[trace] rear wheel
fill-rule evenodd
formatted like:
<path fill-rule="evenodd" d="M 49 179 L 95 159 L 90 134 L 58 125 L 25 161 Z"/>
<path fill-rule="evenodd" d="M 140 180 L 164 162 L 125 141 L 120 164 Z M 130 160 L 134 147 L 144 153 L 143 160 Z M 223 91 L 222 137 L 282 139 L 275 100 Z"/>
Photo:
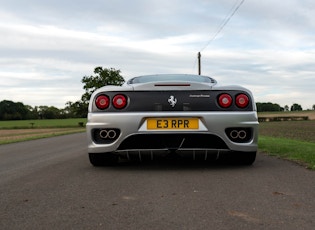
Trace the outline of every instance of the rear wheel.
<path fill-rule="evenodd" d="M 115 155 L 111 153 L 89 153 L 89 158 L 90 162 L 92 165 L 97 167 L 102 166 L 113 166 L 118 163 L 118 156 Z"/>

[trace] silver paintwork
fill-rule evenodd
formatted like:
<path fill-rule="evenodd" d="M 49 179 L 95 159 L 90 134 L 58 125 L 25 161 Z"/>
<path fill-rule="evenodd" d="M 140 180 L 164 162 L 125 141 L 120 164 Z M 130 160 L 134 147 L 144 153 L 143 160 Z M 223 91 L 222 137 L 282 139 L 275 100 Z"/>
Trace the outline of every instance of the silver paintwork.
<path fill-rule="evenodd" d="M 106 86 L 99 89 L 91 96 L 88 112 L 88 121 L 86 126 L 88 142 L 88 153 L 105 153 L 110 152 L 123 153 L 128 156 L 129 151 L 134 152 L 138 152 L 141 159 L 141 151 L 146 151 L 153 156 L 153 152 L 158 152 L 162 150 L 139 150 L 135 149 L 129 150 L 117 151 L 117 149 L 124 139 L 129 136 L 138 133 L 183 133 L 205 133 L 214 134 L 220 137 L 227 145 L 229 149 L 202 149 L 205 153 L 206 158 L 208 151 L 214 152 L 227 151 L 257 152 L 258 132 L 258 119 L 256 111 L 256 107 L 251 92 L 245 88 L 238 86 L 218 86 L 216 82 L 210 84 L 204 83 L 190 82 L 189 89 L 194 90 L 217 90 L 242 90 L 247 92 L 252 98 L 254 111 L 242 112 L 185 112 L 137 112 L 139 113 L 125 112 L 121 113 L 117 112 L 112 113 L 108 112 L 99 112 L 94 103 L 94 98 L 98 93 L 106 91 L 120 91 L 165 90 L 164 86 L 154 86 L 155 82 L 142 83 L 131 85 L 127 82 L 122 86 Z M 146 129 L 145 122 L 147 117 L 196 117 L 200 119 L 200 130 L 184 131 L 150 131 Z M 90 132 L 95 128 L 117 128 L 121 130 L 120 136 L 114 143 L 108 144 L 98 144 L 94 142 Z M 251 127 L 253 130 L 253 138 L 247 143 L 237 143 L 230 141 L 225 132 L 227 127 Z M 175 86 L 171 90 L 181 90 L 184 88 Z M 191 151 L 198 151 L 198 148 Z M 171 81 L 169 84 L 176 83 Z M 177 149 L 181 150 L 179 145 Z"/>

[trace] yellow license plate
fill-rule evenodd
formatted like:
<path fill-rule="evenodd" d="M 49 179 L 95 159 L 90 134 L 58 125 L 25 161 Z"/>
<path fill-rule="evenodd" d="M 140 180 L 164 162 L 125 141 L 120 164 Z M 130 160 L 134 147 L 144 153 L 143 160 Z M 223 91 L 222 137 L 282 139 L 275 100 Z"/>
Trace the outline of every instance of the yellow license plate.
<path fill-rule="evenodd" d="M 198 129 L 199 127 L 199 119 L 197 118 L 148 118 L 147 121 L 147 129 L 150 130 L 154 129 L 161 130 L 167 129 L 168 130 L 181 130 Z"/>

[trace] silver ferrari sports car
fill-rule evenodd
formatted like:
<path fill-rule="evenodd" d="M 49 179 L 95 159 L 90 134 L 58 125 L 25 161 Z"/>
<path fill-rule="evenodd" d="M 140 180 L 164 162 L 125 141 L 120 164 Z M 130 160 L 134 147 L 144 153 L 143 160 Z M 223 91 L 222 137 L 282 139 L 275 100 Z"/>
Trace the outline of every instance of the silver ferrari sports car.
<path fill-rule="evenodd" d="M 135 77 L 127 81 L 121 86 L 105 86 L 95 91 L 91 97 L 88 110 L 88 121 L 86 127 L 88 139 L 88 153 L 91 164 L 95 166 L 114 165 L 121 156 L 130 159 L 153 159 L 158 156 L 173 154 L 194 159 L 207 159 L 211 157 L 217 159 L 224 156 L 239 164 L 251 165 L 255 161 L 257 149 L 258 135 L 258 121 L 255 103 L 252 94 L 248 89 L 238 86 L 219 86 L 216 80 L 210 77 L 198 75 L 169 74 L 151 75 Z"/>

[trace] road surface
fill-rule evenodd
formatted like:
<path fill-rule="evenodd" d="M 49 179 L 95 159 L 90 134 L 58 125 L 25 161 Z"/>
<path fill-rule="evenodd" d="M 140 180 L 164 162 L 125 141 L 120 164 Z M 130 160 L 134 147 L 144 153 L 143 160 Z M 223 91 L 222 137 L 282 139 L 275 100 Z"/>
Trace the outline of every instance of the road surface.
<path fill-rule="evenodd" d="M 293 163 L 260 154 L 252 167 L 239 167 L 220 164 L 196 162 L 192 164 L 177 160 L 167 160 L 158 162 L 124 163 L 116 167 L 92 167 L 88 161 L 85 133 L 57 137 L 0 146 L 0 229 L 157 229 L 278 229 L 315 229 L 315 173 Z"/>

